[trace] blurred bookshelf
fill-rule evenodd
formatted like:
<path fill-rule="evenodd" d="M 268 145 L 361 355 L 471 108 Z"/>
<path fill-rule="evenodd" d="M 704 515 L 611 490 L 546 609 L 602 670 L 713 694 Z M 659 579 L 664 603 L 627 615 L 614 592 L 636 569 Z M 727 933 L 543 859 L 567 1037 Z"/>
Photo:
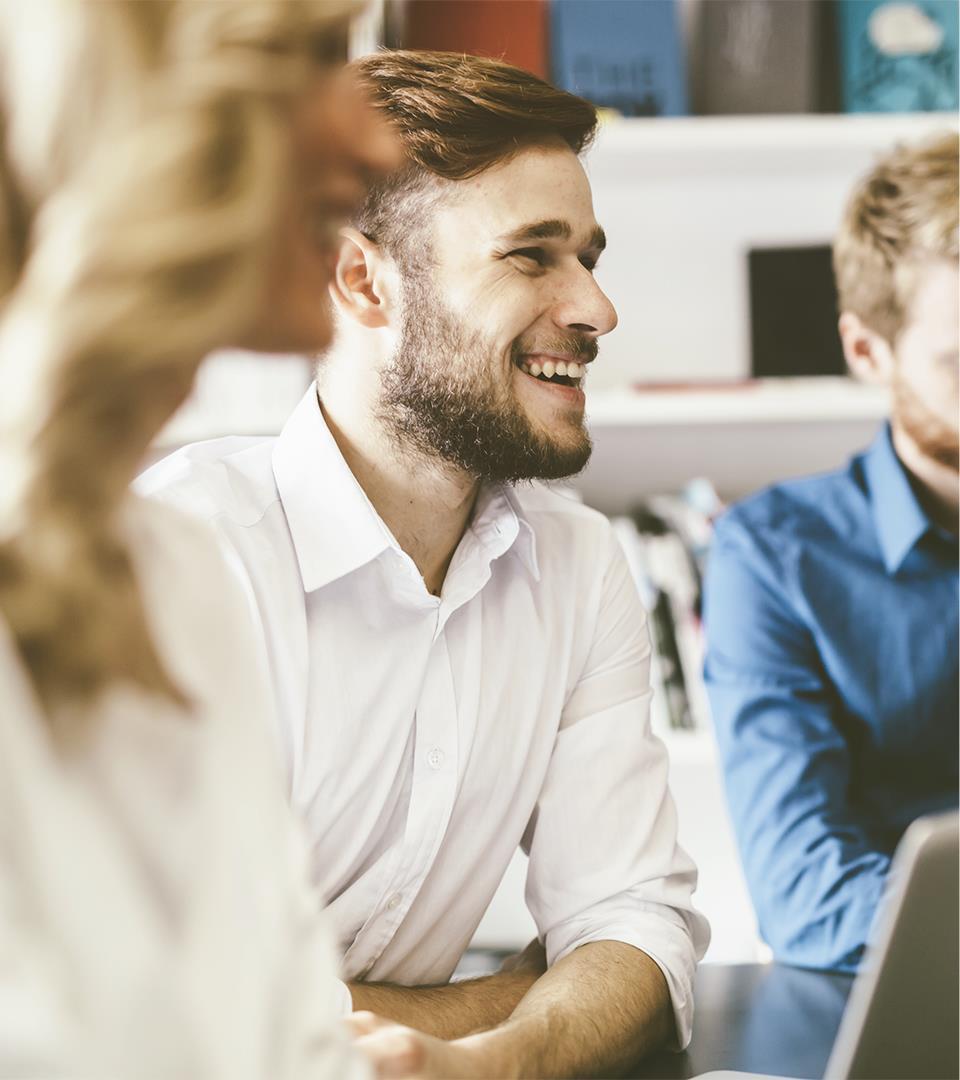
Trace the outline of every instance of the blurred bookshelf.
<path fill-rule="evenodd" d="M 650 382 L 741 381 L 752 374 L 751 255 L 759 250 L 829 247 L 854 182 L 884 153 L 900 142 L 916 142 L 959 127 L 957 113 L 915 113 L 657 118 L 615 118 L 604 124 L 585 162 L 593 190 L 595 212 L 609 239 L 595 276 L 621 315 L 618 328 L 602 341 L 599 359 L 591 373 L 591 391 L 623 389 L 639 380 Z M 800 289 L 794 322 L 784 325 L 785 338 L 807 325 L 802 306 L 808 297 Z"/>

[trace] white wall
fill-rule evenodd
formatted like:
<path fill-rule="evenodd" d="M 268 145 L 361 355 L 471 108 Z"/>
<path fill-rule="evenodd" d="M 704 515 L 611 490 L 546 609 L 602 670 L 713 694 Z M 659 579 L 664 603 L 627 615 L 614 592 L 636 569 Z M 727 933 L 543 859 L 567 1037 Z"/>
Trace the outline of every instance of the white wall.
<path fill-rule="evenodd" d="M 591 374 L 590 389 L 616 387 L 647 380 L 716 379 L 744 377 L 749 373 L 749 317 L 746 253 L 750 246 L 829 243 L 852 185 L 879 154 L 898 141 L 915 139 L 957 124 L 955 113 L 896 116 L 779 116 L 616 120 L 605 126 L 587 160 L 597 215 L 610 241 L 596 274 L 620 313 L 620 326 L 602 342 L 600 357 Z"/>

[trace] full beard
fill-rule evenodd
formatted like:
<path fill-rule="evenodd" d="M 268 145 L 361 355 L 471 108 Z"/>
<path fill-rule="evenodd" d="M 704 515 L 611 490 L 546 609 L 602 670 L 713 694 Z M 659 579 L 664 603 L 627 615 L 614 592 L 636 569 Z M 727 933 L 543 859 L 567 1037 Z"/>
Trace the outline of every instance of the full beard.
<path fill-rule="evenodd" d="M 929 408 L 903 378 L 895 376 L 892 386 L 892 403 L 893 417 L 925 457 L 955 471 L 960 473 L 960 437 L 957 426 L 952 426 Z"/>
<path fill-rule="evenodd" d="M 404 324 L 394 357 L 382 376 L 378 416 L 402 448 L 429 459 L 438 459 L 479 480 L 506 483 L 532 479 L 556 479 L 580 473 L 589 459 L 593 445 L 582 422 L 565 421 L 563 439 L 536 430 L 516 397 L 511 378 L 502 382 L 494 344 L 479 332 L 467 330 L 421 280 L 407 278 Z M 581 355 L 595 356 L 596 346 L 592 340 L 577 338 L 575 344 Z M 519 340 L 514 342 L 511 359 L 515 362 L 524 351 Z"/>

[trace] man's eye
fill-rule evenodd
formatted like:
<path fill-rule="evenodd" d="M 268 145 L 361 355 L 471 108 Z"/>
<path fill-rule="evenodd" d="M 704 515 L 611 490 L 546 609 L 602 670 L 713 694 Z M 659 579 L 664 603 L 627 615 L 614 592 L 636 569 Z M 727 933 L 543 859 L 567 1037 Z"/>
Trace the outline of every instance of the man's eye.
<path fill-rule="evenodd" d="M 517 257 L 534 262 L 538 266 L 545 266 L 547 259 L 546 254 L 544 250 L 539 248 L 522 248 L 510 252 L 511 257 Z"/>

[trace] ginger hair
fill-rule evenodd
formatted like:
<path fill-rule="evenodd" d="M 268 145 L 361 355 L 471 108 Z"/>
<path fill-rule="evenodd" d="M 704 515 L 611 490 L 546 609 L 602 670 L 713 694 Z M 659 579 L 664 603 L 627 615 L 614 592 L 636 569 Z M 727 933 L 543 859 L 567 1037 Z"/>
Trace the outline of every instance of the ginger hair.
<path fill-rule="evenodd" d="M 954 132 L 914 146 L 901 146 L 881 159 L 856 187 L 848 203 L 832 250 L 840 310 L 851 312 L 892 345 L 904 327 L 919 265 L 936 258 L 958 259 L 958 161 L 960 141 Z"/>

